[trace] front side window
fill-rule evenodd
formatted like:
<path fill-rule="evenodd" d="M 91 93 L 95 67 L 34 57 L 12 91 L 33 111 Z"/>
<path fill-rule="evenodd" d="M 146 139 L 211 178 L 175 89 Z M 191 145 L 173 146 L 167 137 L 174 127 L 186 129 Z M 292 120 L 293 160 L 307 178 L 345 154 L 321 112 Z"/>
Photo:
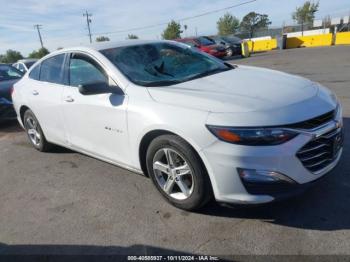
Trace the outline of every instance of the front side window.
<path fill-rule="evenodd" d="M 15 68 L 11 66 L 7 65 L 0 65 L 0 81 L 5 81 L 9 80 L 18 79 L 22 77 L 24 73 Z"/>
<path fill-rule="evenodd" d="M 63 70 L 64 54 L 60 54 L 53 57 L 51 57 L 45 60 L 41 63 L 40 77 L 40 81 L 43 81 L 52 83 L 63 84 Z"/>
<path fill-rule="evenodd" d="M 95 83 L 108 83 L 108 78 L 101 67 L 91 58 L 85 55 L 79 54 L 73 54 L 70 60 L 69 73 L 70 85 L 77 87 L 81 85 L 85 85 Z"/>
<path fill-rule="evenodd" d="M 162 86 L 174 84 L 198 78 L 228 70 L 233 68 L 214 58 L 183 45 L 168 43 L 153 43 L 140 45 L 119 47 L 100 51 L 131 81 L 139 85 L 146 86 Z"/>

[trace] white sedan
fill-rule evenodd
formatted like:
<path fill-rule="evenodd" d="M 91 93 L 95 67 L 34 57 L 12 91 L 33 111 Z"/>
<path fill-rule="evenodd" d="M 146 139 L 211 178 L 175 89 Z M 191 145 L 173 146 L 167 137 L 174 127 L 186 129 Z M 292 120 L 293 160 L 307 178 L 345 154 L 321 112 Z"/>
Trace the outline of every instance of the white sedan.
<path fill-rule="evenodd" d="M 56 51 L 39 60 L 14 87 L 13 100 L 19 121 L 25 129 L 33 146 L 40 151 L 49 151 L 53 144 L 66 147 L 145 175 L 150 177 L 158 190 L 171 204 L 183 209 L 192 210 L 201 207 L 213 197 L 219 202 L 235 204 L 260 204 L 295 195 L 330 171 L 338 162 L 342 153 L 342 124 L 341 107 L 335 95 L 319 84 L 300 77 L 262 68 L 231 65 L 180 43 L 168 41 L 143 41 L 136 40 L 114 43 L 105 43 L 95 46 L 70 48 Z"/>

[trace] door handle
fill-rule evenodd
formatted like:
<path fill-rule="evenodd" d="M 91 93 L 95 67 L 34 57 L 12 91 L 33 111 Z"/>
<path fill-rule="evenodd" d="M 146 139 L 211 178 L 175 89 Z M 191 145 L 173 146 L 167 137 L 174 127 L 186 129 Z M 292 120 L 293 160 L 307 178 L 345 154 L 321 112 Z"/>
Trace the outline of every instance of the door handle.
<path fill-rule="evenodd" d="M 74 99 L 70 96 L 69 96 L 65 98 L 65 101 L 68 102 L 74 102 Z"/>
<path fill-rule="evenodd" d="M 40 93 L 36 90 L 33 90 L 32 93 L 34 95 L 38 95 Z"/>

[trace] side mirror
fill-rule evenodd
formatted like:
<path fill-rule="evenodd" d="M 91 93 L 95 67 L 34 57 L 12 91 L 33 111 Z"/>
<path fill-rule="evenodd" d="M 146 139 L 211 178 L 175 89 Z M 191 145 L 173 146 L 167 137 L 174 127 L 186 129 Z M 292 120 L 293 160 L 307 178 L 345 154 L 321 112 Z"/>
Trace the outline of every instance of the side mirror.
<path fill-rule="evenodd" d="M 90 95 L 105 94 L 109 94 L 107 93 L 122 95 L 124 94 L 122 90 L 117 86 L 111 86 L 107 84 L 109 83 L 103 82 L 96 82 L 94 83 L 90 83 L 78 86 L 79 92 L 83 95 Z"/>

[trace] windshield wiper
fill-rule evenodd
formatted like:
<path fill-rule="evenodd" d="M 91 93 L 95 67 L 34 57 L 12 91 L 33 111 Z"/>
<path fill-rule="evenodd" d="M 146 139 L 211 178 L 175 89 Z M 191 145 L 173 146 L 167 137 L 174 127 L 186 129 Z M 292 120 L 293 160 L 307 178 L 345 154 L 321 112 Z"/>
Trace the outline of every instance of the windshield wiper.
<path fill-rule="evenodd" d="M 142 83 L 142 85 L 148 87 L 152 87 L 165 86 L 177 84 L 182 82 L 184 81 L 176 80 L 158 80 L 160 81 L 155 81 L 146 83 Z"/>

